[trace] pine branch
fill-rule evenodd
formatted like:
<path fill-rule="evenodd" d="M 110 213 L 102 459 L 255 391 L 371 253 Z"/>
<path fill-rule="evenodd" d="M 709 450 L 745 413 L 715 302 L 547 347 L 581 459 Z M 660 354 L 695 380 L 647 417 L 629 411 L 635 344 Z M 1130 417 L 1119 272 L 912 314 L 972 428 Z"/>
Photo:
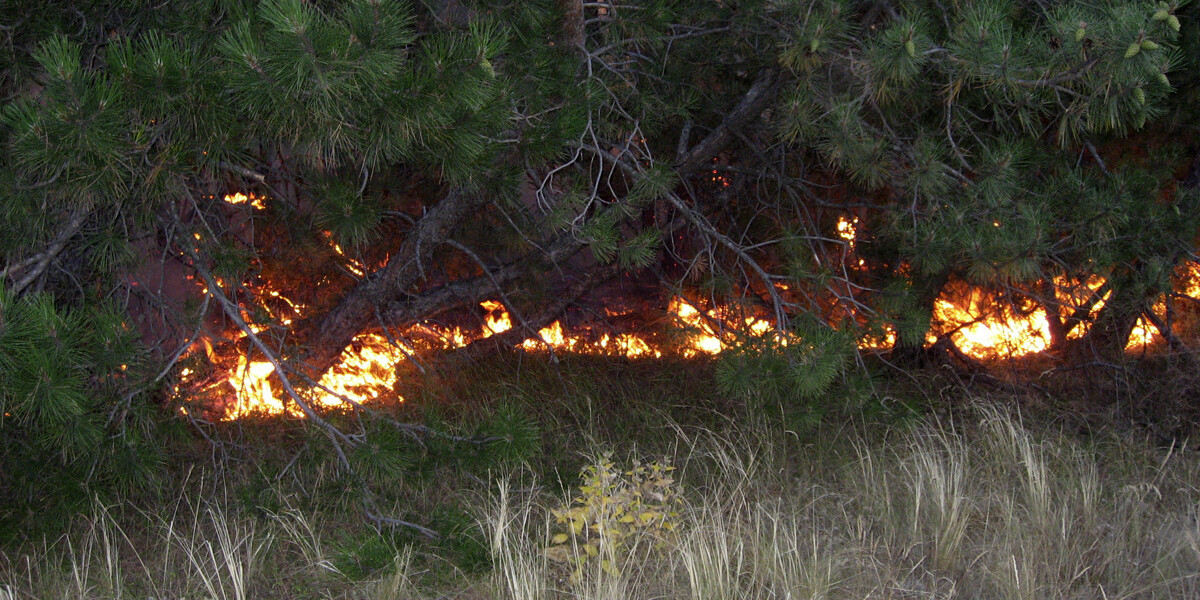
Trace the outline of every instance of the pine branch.
<path fill-rule="evenodd" d="M 272 366 L 274 373 L 279 379 L 288 396 L 308 418 L 326 432 L 333 442 L 341 463 L 348 472 L 352 472 L 352 468 L 342 448 L 342 443 L 352 447 L 354 443 L 349 437 L 320 416 L 296 390 L 289 379 L 283 362 L 272 349 L 265 344 L 250 325 L 241 317 L 242 309 L 225 295 L 217 279 L 204 265 L 198 253 L 186 242 L 178 245 L 182 252 L 191 259 L 191 265 L 203 279 L 211 296 L 217 300 L 225 315 L 242 331 L 252 344 Z"/>
<path fill-rule="evenodd" d="M 408 234 L 398 250 L 393 253 L 384 267 L 365 278 L 348 293 L 339 304 L 315 322 L 315 330 L 305 338 L 309 351 L 306 362 L 313 370 L 312 375 L 315 380 L 327 369 L 374 313 L 376 305 L 385 305 L 410 293 L 409 288 L 425 276 L 424 264 L 431 259 L 434 250 L 444 242 L 453 229 L 470 216 L 472 211 L 481 203 L 478 197 L 460 190 L 454 190 L 425 214 Z"/>
<path fill-rule="evenodd" d="M 702 232 L 706 239 L 712 240 L 732 251 L 739 259 L 753 271 L 762 282 L 772 301 L 775 328 L 781 332 L 786 329 L 788 320 L 783 301 L 773 283 L 774 279 L 758 261 L 749 255 L 746 249 L 713 226 L 703 215 L 672 191 L 668 191 L 663 196 L 674 208 L 682 214 Z M 623 157 L 614 156 L 602 148 L 591 146 L 583 146 L 584 149 L 601 159 L 614 165 L 635 179 L 643 175 L 640 166 Z M 691 173 L 684 170 L 681 174 L 681 180 Z"/>
<path fill-rule="evenodd" d="M 557 356 L 554 350 L 541 335 L 539 331 L 542 327 L 531 325 L 508 297 L 503 287 L 492 275 L 491 270 L 476 253 L 460 243 L 452 239 L 448 239 L 446 243 L 467 255 L 478 265 L 484 274 L 492 283 L 503 305 L 510 315 L 517 320 L 520 332 L 527 338 L 536 338 L 549 350 L 552 361 L 557 363 Z"/>

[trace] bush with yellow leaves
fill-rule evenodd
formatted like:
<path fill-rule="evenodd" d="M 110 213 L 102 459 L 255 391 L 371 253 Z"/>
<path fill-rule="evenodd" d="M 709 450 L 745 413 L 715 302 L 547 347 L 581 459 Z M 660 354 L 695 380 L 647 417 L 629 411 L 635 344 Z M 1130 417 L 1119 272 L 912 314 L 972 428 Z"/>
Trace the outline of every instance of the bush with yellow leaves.
<path fill-rule="evenodd" d="M 566 507 L 553 511 L 554 518 L 561 530 L 552 537 L 547 553 L 549 560 L 576 567 L 572 578 L 579 580 L 588 564 L 598 564 L 603 571 L 612 575 L 620 574 L 619 564 L 630 558 L 628 554 L 636 547 L 659 549 L 667 545 L 678 525 L 681 500 L 679 487 L 671 474 L 674 470 L 669 461 L 637 462 L 627 471 L 617 469 L 610 452 L 602 455 L 592 464 L 582 469 L 580 492 Z"/>

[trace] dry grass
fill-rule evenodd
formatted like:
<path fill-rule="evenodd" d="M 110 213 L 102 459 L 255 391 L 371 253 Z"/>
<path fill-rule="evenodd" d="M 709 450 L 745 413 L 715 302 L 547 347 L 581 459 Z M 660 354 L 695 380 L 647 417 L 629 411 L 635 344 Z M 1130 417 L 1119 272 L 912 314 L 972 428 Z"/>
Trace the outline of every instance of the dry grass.
<path fill-rule="evenodd" d="M 1200 597 L 1200 560 L 1196 514 L 1200 501 L 1200 460 L 1171 451 L 1159 451 L 1116 440 L 1086 446 L 1059 436 L 1039 436 L 1026 429 L 1017 416 L 984 407 L 968 424 L 930 424 L 917 430 L 870 441 L 859 438 L 827 440 L 849 452 L 812 447 L 783 458 L 778 439 L 760 431 L 745 432 L 735 441 L 705 431 L 682 440 L 691 491 L 686 521 L 675 544 L 635 562 L 626 561 L 619 574 L 596 572 L 595 577 L 572 580 L 541 563 L 519 587 L 498 576 L 492 582 L 498 598 L 545 598 L 552 581 L 559 583 L 550 598 L 804 599 L 835 598 L 1135 599 Z M 841 461 L 822 478 L 791 477 L 784 460 L 805 460 L 805 455 L 814 460 Z M 536 544 L 525 543 L 524 550 L 506 562 L 539 561 Z M 546 523 L 533 520 L 524 539 L 544 538 Z M 539 514 L 535 498 L 522 506 L 504 508 L 510 513 Z"/>
<path fill-rule="evenodd" d="M 259 515 L 243 514 L 222 501 L 180 501 L 150 514 L 100 504 L 65 537 L 9 552 L 0 561 L 0 598 L 198 598 L 226 600 L 269 597 L 420 599 L 455 598 L 632 600 L 849 599 L 1200 599 L 1200 456 L 1120 438 L 1085 440 L 1032 430 L 1014 414 L 984 406 L 953 423 L 932 421 L 913 430 L 867 433 L 844 430 L 809 443 L 767 426 L 733 427 L 724 433 L 670 426 L 685 503 L 675 535 L 669 539 L 626 540 L 598 550 L 616 568 L 602 568 L 600 560 L 585 560 L 579 572 L 549 559 L 545 550 L 555 528 L 552 512 L 570 493 L 528 483 L 529 471 L 496 475 L 492 492 L 474 503 L 493 565 L 487 573 L 431 577 L 428 572 L 436 548 L 418 545 L 399 550 L 392 565 L 369 579 L 353 580 L 336 568 L 325 516 L 282 502 L 282 508 Z"/>

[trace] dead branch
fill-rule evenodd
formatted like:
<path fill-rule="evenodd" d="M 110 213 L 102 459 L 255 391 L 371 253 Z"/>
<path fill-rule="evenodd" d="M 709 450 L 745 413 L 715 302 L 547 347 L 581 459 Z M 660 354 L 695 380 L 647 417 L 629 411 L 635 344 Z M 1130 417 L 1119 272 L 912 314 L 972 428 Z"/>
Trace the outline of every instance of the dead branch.
<path fill-rule="evenodd" d="M 544 308 L 530 318 L 522 328 L 515 328 L 499 334 L 475 341 L 462 348 L 454 350 L 455 355 L 470 358 L 476 358 L 493 352 L 501 348 L 513 348 L 528 339 L 538 339 L 544 347 L 553 352 L 553 348 L 541 337 L 538 331 L 549 325 L 561 315 L 567 308 L 595 286 L 611 278 L 620 272 L 620 267 L 614 264 L 588 271 L 584 277 L 575 282 Z"/>

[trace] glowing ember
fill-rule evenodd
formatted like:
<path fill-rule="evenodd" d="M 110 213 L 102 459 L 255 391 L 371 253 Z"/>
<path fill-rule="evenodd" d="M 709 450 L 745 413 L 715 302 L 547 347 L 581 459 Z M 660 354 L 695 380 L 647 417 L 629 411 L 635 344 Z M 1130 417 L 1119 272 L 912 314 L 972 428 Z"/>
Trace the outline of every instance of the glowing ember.
<path fill-rule="evenodd" d="M 839 238 L 847 242 L 847 246 L 846 250 L 851 254 L 856 250 L 857 227 L 859 220 L 856 216 L 849 219 L 844 216 L 840 216 L 836 225 L 837 233 Z M 856 263 L 860 266 L 865 265 L 865 259 L 859 258 Z"/>
<path fill-rule="evenodd" d="M 321 234 L 329 244 L 331 248 L 337 255 L 345 260 L 344 267 L 357 277 L 361 277 L 365 276 L 365 268 L 360 262 L 346 255 L 341 246 L 334 241 L 332 233 L 328 231 L 322 231 Z"/>
<path fill-rule="evenodd" d="M 848 221 L 845 217 L 840 217 L 836 226 L 838 237 L 848 242 L 850 249 L 854 250 L 855 241 L 857 234 L 857 228 L 858 220 L 857 216 Z"/>

